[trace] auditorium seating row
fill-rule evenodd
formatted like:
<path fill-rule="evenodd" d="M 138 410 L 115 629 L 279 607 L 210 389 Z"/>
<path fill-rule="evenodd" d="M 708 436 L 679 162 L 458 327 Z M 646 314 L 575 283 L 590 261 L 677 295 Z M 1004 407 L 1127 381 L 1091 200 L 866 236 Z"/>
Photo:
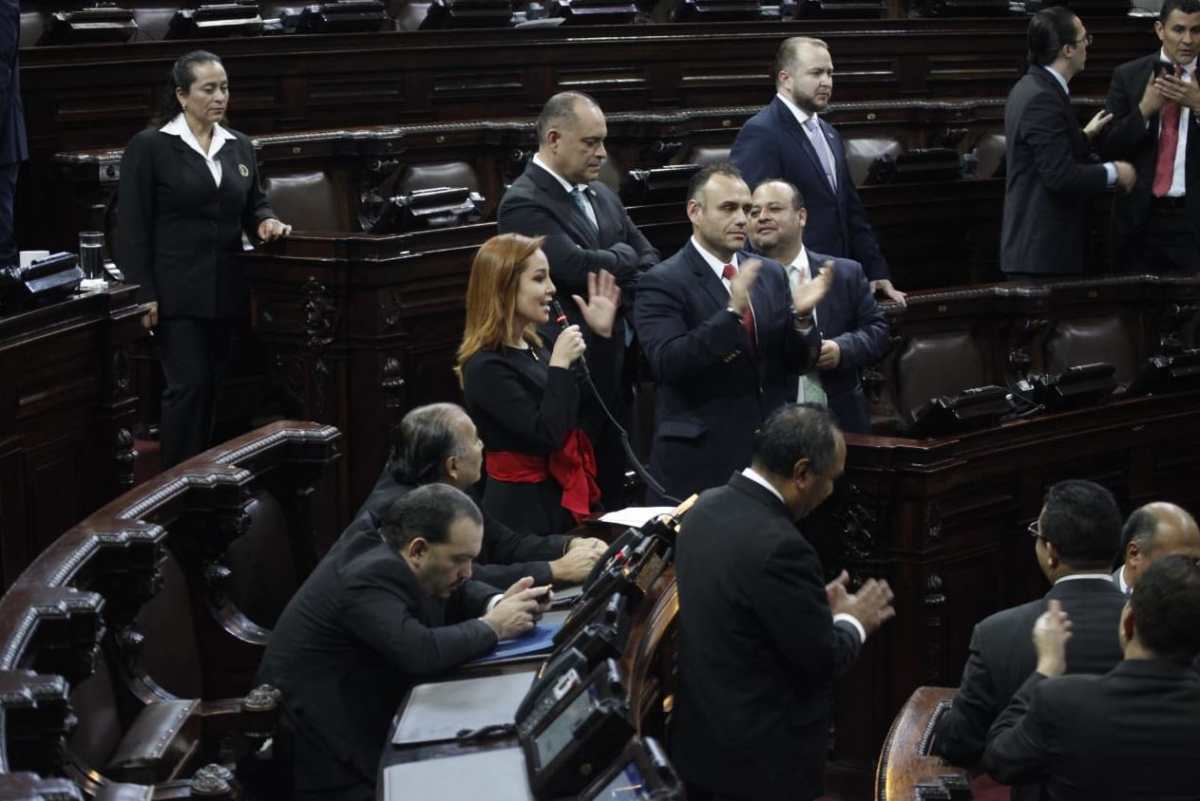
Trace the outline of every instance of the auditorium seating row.
<path fill-rule="evenodd" d="M 0 798 L 98 798 L 235 798 L 225 763 L 257 749 L 273 732 L 279 696 L 273 688 L 254 686 L 253 678 L 270 629 L 295 589 L 315 564 L 320 547 L 317 532 L 329 530 L 328 512 L 321 499 L 329 494 L 331 464 L 339 458 L 338 430 L 320 424 L 279 422 L 214 448 L 126 493 L 65 532 L 27 568 L 0 601 L 0 739 Z"/>
<path fill-rule="evenodd" d="M 909 19 L 880 21 L 842 20 L 784 23 L 683 24 L 553 30 L 428 32 L 402 39 L 387 33 L 137 43 L 128 47 L 94 46 L 32 48 L 22 52 L 21 72 L 33 163 L 19 188 L 17 217 L 21 242 L 57 242 L 66 236 L 43 189 L 55 180 L 52 154 L 85 148 L 122 147 L 151 117 L 170 65 L 187 47 L 202 46 L 222 55 L 232 82 L 231 125 L 252 135 L 370 125 L 423 125 L 467 120 L 532 118 L 552 92 L 572 88 L 593 94 L 608 113 L 641 109 L 662 112 L 761 104 L 772 96 L 770 65 L 779 42 L 787 35 L 820 35 L 830 43 L 837 71 L 836 100 L 840 103 L 875 102 L 882 117 L 889 102 L 913 99 L 1002 99 L 1023 69 L 1025 20 Z M 1088 24 L 1097 41 L 1089 50 L 1089 68 L 1072 83 L 1074 95 L 1103 96 L 1115 66 L 1159 46 L 1147 22 L 1121 19 L 1098 19 Z"/>

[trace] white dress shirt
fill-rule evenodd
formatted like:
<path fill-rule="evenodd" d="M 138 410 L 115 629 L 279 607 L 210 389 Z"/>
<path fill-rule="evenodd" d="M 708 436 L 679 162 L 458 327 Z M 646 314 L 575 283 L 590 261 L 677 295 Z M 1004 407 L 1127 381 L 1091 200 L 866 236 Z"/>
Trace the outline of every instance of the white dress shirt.
<path fill-rule="evenodd" d="M 738 266 L 738 256 L 735 252 L 728 262 L 723 261 L 713 254 L 705 249 L 698 239 L 693 235 L 690 240 L 692 245 L 721 281 L 728 292 L 731 283 L 729 279 L 724 278 L 724 265 L 730 264 L 737 268 Z"/>
<path fill-rule="evenodd" d="M 785 502 L 780 492 L 768 481 L 751 467 L 747 467 L 742 471 L 742 475 L 751 481 L 765 488 L 783 503 Z M 865 643 L 866 637 L 865 629 L 857 618 L 848 613 L 840 613 L 833 616 L 833 623 L 846 622 L 850 624 L 858 636 L 860 644 Z"/>
<path fill-rule="evenodd" d="M 1089 572 L 1087 573 L 1078 573 L 1060 577 L 1055 581 L 1055 585 L 1068 581 L 1081 580 L 1103 580 L 1112 583 L 1112 575 L 1108 572 Z"/>
<path fill-rule="evenodd" d="M 199 142 L 187 123 L 182 111 L 170 121 L 159 129 L 161 132 L 181 137 L 182 141 L 203 158 L 214 180 L 216 186 L 220 187 L 222 179 L 222 164 L 215 158 L 225 142 L 234 140 L 234 136 L 218 124 L 214 124 L 208 152 L 204 151 Z"/>

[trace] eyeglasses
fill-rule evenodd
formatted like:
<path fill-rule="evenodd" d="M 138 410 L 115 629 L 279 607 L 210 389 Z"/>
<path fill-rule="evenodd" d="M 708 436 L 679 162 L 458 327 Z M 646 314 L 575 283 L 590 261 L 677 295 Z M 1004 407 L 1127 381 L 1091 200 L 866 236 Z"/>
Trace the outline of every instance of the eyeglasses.
<path fill-rule="evenodd" d="M 1078 48 L 1081 45 L 1091 46 L 1094 40 L 1093 34 L 1087 33 L 1083 38 L 1071 43 Z"/>
<path fill-rule="evenodd" d="M 1027 528 L 1027 532 L 1033 539 L 1041 539 L 1042 537 L 1040 530 L 1040 523 L 1038 519 L 1036 519 L 1030 523 Z"/>

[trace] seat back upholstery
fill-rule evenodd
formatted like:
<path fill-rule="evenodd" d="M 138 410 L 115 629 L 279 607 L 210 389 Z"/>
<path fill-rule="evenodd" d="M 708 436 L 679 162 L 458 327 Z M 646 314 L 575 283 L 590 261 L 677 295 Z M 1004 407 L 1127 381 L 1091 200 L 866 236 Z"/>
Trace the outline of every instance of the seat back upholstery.
<path fill-rule="evenodd" d="M 443 187 L 454 188 L 465 187 L 473 191 L 479 191 L 480 183 L 474 168 L 465 161 L 444 162 L 407 165 L 396 184 L 395 188 L 396 194 L 406 194 L 413 191 Z"/>
<path fill-rule="evenodd" d="M 1102 362 L 1111 364 L 1116 368 L 1115 376 L 1118 383 L 1128 384 L 1136 378 L 1138 373 L 1137 346 L 1134 340 L 1134 333 L 1119 315 L 1067 319 L 1058 321 L 1047 338 L 1045 348 L 1045 371 L 1050 374 L 1058 374 L 1074 366 Z"/>
<path fill-rule="evenodd" d="M 931 332 L 910 337 L 895 360 L 893 382 L 897 410 L 905 421 L 912 421 L 913 412 L 932 398 L 944 395 L 955 395 L 967 389 L 993 383 L 987 365 L 984 345 L 977 341 L 970 331 L 959 330 L 942 332 Z"/>
<path fill-rule="evenodd" d="M 975 175 L 977 179 L 996 178 L 1003 177 L 1006 170 L 1006 140 L 1003 133 L 991 133 L 983 136 L 978 140 L 973 151 L 976 158 L 976 170 Z"/>
<path fill-rule="evenodd" d="M 326 171 L 317 171 L 268 176 L 264 181 L 264 189 L 278 217 L 298 231 L 325 232 L 344 232 L 352 230 L 348 216 L 339 200 L 334 183 Z"/>
<path fill-rule="evenodd" d="M 901 143 L 894 137 L 859 137 L 844 139 L 844 146 L 848 169 L 855 187 L 865 185 L 873 163 L 882 157 L 896 158 L 904 149 Z"/>
<path fill-rule="evenodd" d="M 683 163 L 691 163 L 700 165 L 702 167 L 715 163 L 729 161 L 731 150 L 731 146 L 695 146 L 690 151 L 688 156 Z"/>

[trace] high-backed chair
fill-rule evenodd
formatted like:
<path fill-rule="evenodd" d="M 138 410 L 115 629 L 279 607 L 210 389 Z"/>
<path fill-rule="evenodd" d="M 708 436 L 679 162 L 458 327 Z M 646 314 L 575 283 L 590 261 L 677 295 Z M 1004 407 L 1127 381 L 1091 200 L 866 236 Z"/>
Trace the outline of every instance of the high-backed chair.
<path fill-rule="evenodd" d="M 346 232 L 351 230 L 348 215 L 343 212 L 344 204 L 339 202 L 338 193 L 328 173 L 320 171 L 268 176 L 264 181 L 264 188 L 278 217 L 298 231 L 313 232 Z"/>
<path fill-rule="evenodd" d="M 844 143 L 848 169 L 855 186 L 860 187 L 867 183 L 873 167 L 881 158 L 895 159 L 905 149 L 895 137 L 867 137 L 845 138 Z"/>

